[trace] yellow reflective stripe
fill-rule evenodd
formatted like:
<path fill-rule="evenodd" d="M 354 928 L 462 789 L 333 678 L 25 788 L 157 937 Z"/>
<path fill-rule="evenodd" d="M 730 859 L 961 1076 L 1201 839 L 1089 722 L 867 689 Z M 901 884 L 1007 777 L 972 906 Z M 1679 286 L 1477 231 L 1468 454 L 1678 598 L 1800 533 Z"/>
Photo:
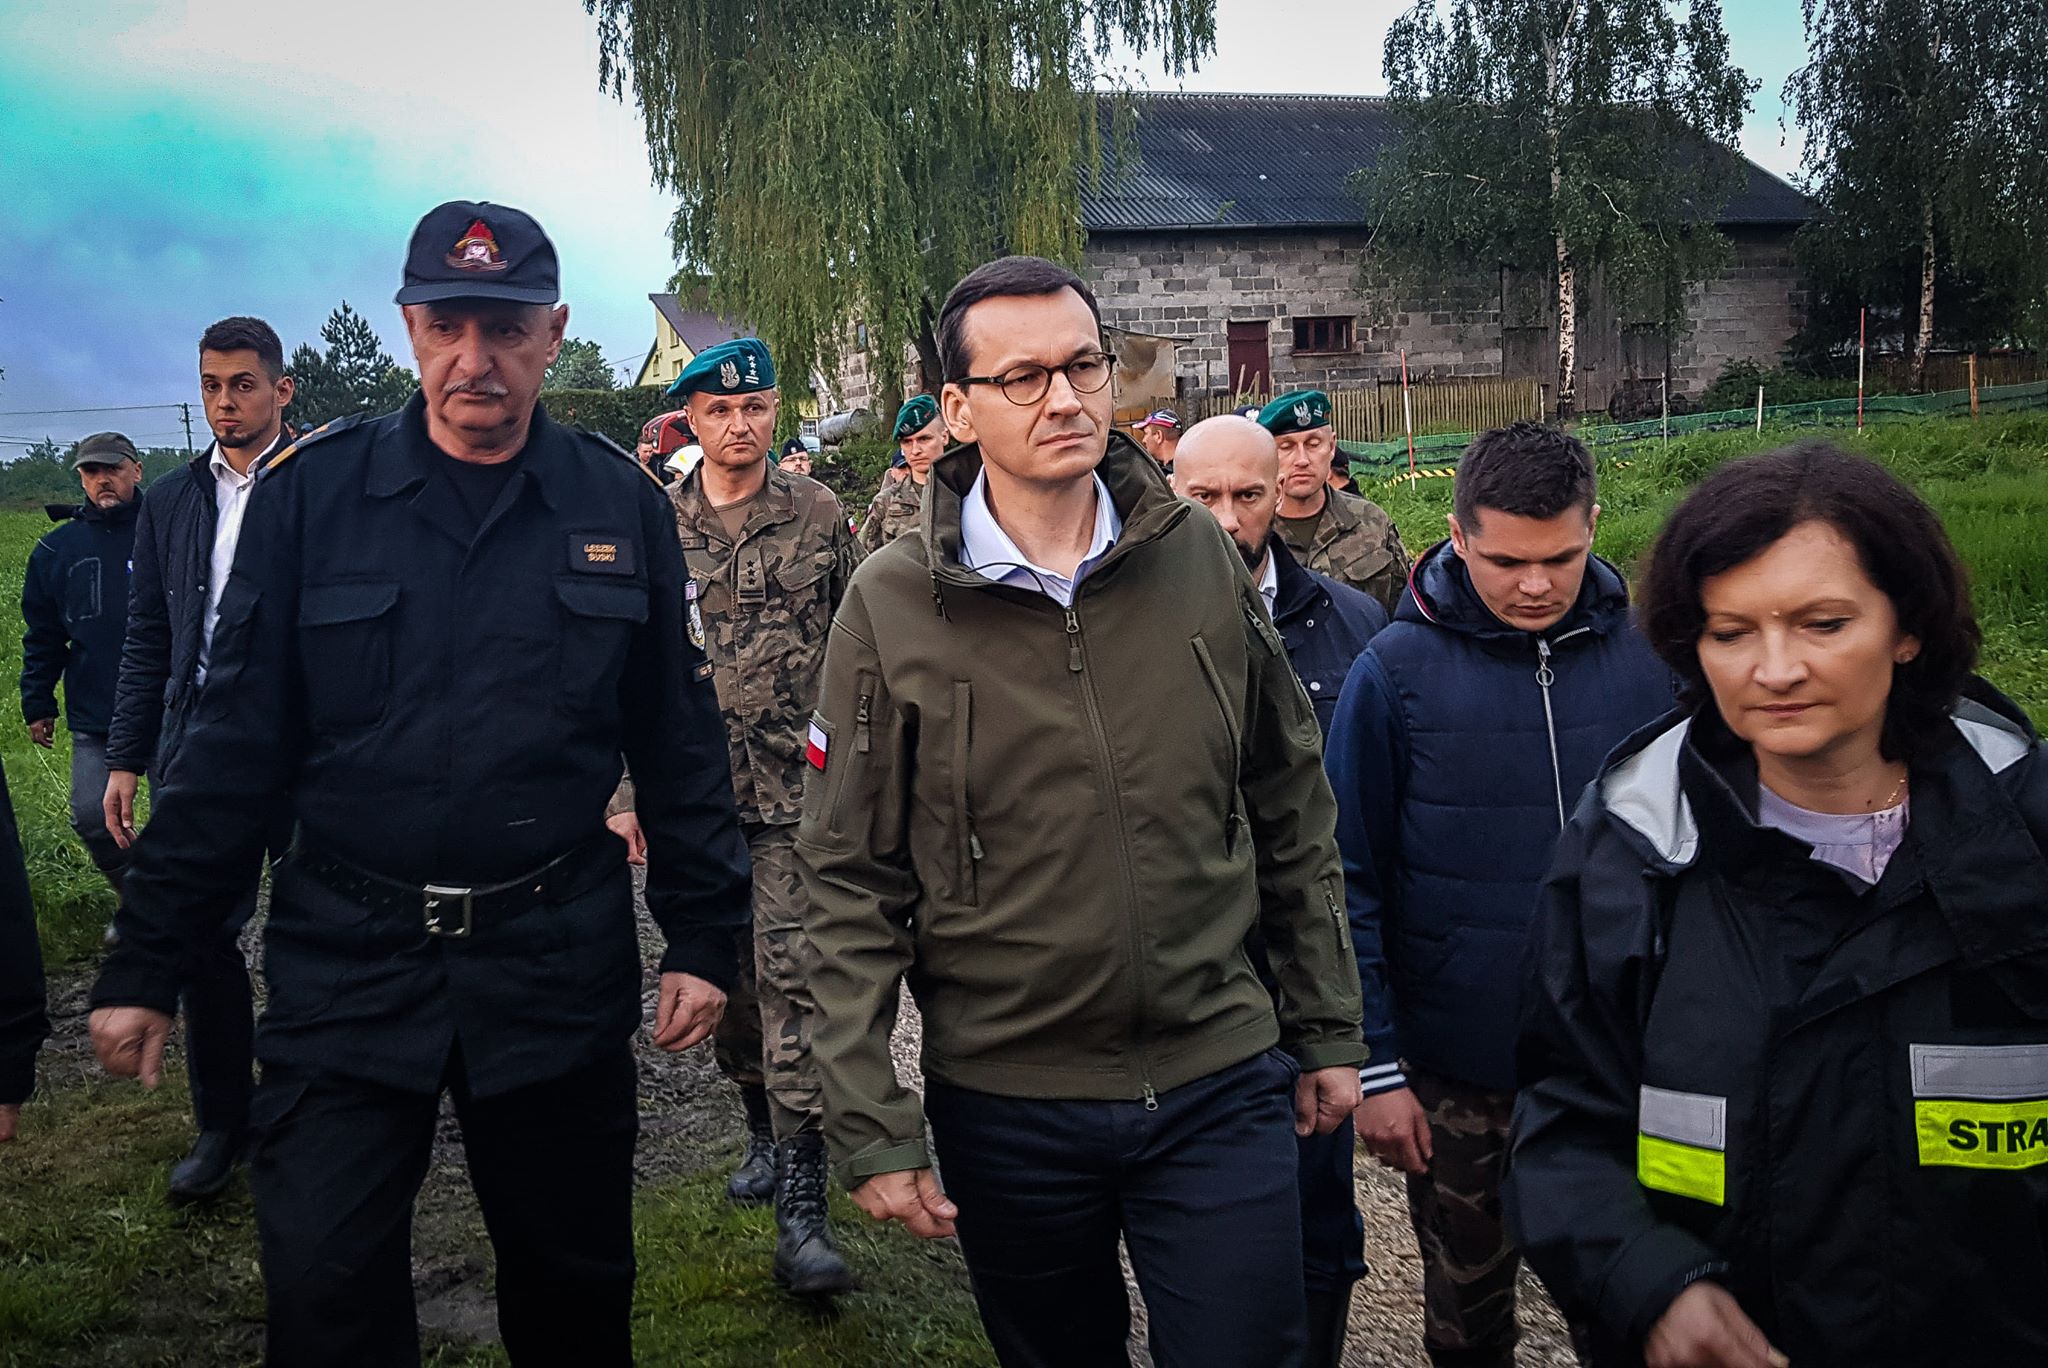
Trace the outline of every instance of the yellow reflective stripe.
<path fill-rule="evenodd" d="M 1694 1199 L 1718 1206 L 1725 1205 L 1726 1158 L 1725 1153 L 1638 1133 L 1638 1180 L 1644 1187 Z"/>
<path fill-rule="evenodd" d="M 2007 1102 L 1920 1100 L 1914 1104 L 1920 1164 L 1989 1169 L 2024 1169 L 2048 1163 L 2048 1099 Z"/>

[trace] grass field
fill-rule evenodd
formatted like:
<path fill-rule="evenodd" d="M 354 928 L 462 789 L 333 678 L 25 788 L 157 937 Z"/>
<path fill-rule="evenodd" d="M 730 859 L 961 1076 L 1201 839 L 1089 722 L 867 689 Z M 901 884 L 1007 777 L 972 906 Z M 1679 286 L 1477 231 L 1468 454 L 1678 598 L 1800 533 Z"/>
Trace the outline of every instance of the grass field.
<path fill-rule="evenodd" d="M 188 1128 L 181 1078 L 154 1095 L 97 1081 L 47 1086 L 23 1115 L 23 1143 L 0 1149 L 0 1368 L 255 1362 L 260 1352 L 260 1286 L 246 1196 L 199 1213 L 175 1210 L 163 1202 L 163 1166 L 182 1150 Z M 734 1211 L 717 1195 L 722 1176 L 711 1170 L 647 1187 L 639 1204 L 640 1279 L 636 1336 L 643 1361 L 848 1368 L 872 1364 L 967 1365 L 989 1361 L 953 1251 L 871 1228 L 840 1198 L 837 1225 L 869 1290 L 832 1318 L 794 1308 L 766 1282 L 767 1213 Z M 1900 421 L 1836 439 L 1889 465 L 1922 489 L 1941 513 L 1973 574 L 1976 601 L 1986 630 L 1984 673 L 2043 722 L 2048 713 L 2048 415 L 2005 415 L 1973 426 L 1966 420 Z M 24 840 L 47 956 L 61 970 L 87 960 L 111 909 L 107 892 L 66 826 L 67 751 L 32 748 L 18 719 L 0 723 L 0 744 Z M 1720 461 L 1810 434 L 1718 434 L 1603 450 L 1599 552 L 1626 566 L 1642 553 L 1684 488 Z M 19 583 L 28 551 L 49 525 L 40 513 L 0 513 L 0 679 L 19 677 Z M 1437 479 L 1370 486 L 1417 551 L 1442 537 L 1452 481 Z M 502 1362 L 497 1350 L 430 1338 L 430 1361 L 450 1367 Z"/>

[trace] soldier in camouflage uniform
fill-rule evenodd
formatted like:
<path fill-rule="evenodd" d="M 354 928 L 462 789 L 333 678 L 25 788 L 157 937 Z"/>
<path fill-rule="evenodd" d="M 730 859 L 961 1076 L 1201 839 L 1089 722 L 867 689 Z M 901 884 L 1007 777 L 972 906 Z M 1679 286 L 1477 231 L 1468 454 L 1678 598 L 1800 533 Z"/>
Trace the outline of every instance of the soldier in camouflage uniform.
<path fill-rule="evenodd" d="M 738 1202 L 775 1201 L 778 1226 L 775 1277 L 795 1292 L 820 1296 L 851 1290 L 852 1276 L 833 1245 L 825 1217 L 825 1162 L 820 1133 L 821 1099 L 810 1057 L 808 981 L 814 956 L 802 927 L 806 900 L 793 853 L 805 777 L 808 727 L 831 620 L 860 556 L 837 498 L 822 483 L 781 469 L 767 458 L 778 400 L 772 359 L 757 339 L 740 339 L 703 352 L 680 376 L 670 394 L 684 395 L 704 460 L 669 490 L 686 562 L 688 629 L 706 652 L 726 723 L 736 800 L 753 865 L 754 925 L 741 950 L 739 980 L 714 1039 L 717 1064 L 741 1091 L 749 1122 L 749 1150 L 727 1191 Z M 630 792 L 623 786 L 618 811 L 630 805 Z"/>
<path fill-rule="evenodd" d="M 1274 530 L 1305 567 L 1363 591 L 1379 601 L 1391 617 L 1407 584 L 1411 562 L 1396 528 L 1384 509 L 1358 495 L 1331 488 L 1331 472 L 1337 450 L 1328 395 L 1318 389 L 1284 393 L 1262 409 L 1257 420 L 1273 434 L 1280 451 L 1280 503 Z"/>
<path fill-rule="evenodd" d="M 917 395 L 899 409 L 893 431 L 907 475 L 900 479 L 885 478 L 860 525 L 860 540 L 863 551 L 870 554 L 917 527 L 930 466 L 946 448 L 947 431 L 932 395 Z"/>

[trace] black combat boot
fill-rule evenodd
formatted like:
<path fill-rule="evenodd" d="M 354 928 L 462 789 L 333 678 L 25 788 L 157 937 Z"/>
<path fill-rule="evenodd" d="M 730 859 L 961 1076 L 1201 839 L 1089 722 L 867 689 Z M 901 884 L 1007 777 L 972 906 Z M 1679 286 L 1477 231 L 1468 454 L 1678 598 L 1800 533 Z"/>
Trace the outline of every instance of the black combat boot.
<path fill-rule="evenodd" d="M 175 1205 L 209 1201 L 225 1190 L 246 1153 L 248 1136 L 246 1131 L 213 1130 L 201 1132 L 189 1156 L 174 1165 L 170 1174 L 167 1197 Z"/>
<path fill-rule="evenodd" d="M 761 1085 L 740 1085 L 739 1089 L 747 1118 L 748 1138 L 742 1161 L 728 1181 L 727 1197 L 736 1204 L 752 1206 L 765 1204 L 775 1196 L 777 1188 L 777 1156 L 765 1090 Z"/>
<path fill-rule="evenodd" d="M 774 1259 L 774 1277 L 793 1294 L 831 1297 L 854 1290 L 854 1276 L 833 1245 L 827 1217 L 827 1179 L 823 1137 L 811 1130 L 782 1141 L 779 1146 L 780 1177 L 776 1190 L 777 1243 Z"/>

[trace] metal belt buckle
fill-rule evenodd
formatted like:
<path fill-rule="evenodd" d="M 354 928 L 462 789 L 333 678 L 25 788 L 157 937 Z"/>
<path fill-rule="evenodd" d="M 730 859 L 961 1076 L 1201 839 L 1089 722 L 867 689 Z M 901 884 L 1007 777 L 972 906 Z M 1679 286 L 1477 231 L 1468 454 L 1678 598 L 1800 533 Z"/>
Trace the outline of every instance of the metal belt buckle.
<path fill-rule="evenodd" d="M 424 928 L 428 935 L 452 938 L 467 938 L 473 930 L 474 888 L 427 885 L 423 891 Z"/>

